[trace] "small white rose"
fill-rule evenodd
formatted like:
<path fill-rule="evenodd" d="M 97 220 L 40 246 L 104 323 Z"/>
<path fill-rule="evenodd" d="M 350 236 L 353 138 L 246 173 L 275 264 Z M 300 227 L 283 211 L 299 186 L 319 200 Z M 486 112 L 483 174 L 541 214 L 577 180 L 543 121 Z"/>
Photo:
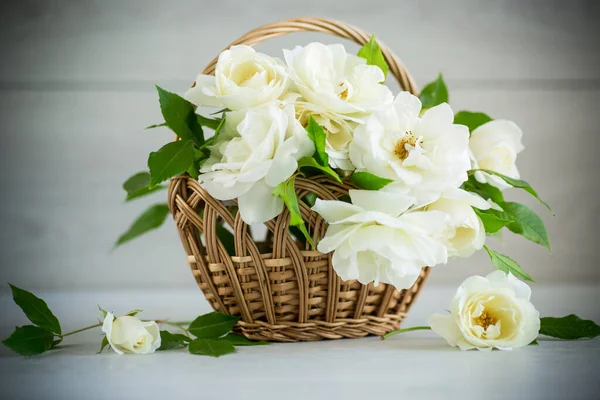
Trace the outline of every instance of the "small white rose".
<path fill-rule="evenodd" d="M 522 131 L 515 123 L 505 120 L 493 120 L 476 128 L 472 133 L 469 142 L 469 146 L 472 157 L 473 169 L 485 169 L 497 172 L 512 178 L 518 179 L 520 176 L 516 164 L 517 155 L 525 148 L 521 141 L 522 135 Z M 488 183 L 502 189 L 510 187 L 501 178 L 480 172 L 476 172 L 475 176 L 477 180 L 483 183 Z"/>
<path fill-rule="evenodd" d="M 429 319 L 429 323 L 433 331 L 447 340 L 449 345 L 465 350 L 476 348 L 480 350 L 490 350 L 494 348 L 505 350 L 526 346 L 537 338 L 540 327 L 539 313 L 530 301 L 531 291 L 528 285 L 516 278 L 511 274 L 506 274 L 502 271 L 494 271 L 486 277 L 473 276 L 464 281 L 457 291 L 455 296 L 450 306 L 450 315 L 433 314 Z"/>
<path fill-rule="evenodd" d="M 228 112 L 224 127 L 216 143 L 210 148 L 211 155 L 201 168 L 199 180 L 203 187 L 214 197 L 220 200 L 238 199 L 239 212 L 243 220 L 248 224 L 267 222 L 282 212 L 284 204 L 282 199 L 272 195 L 274 188 L 287 179 L 296 171 L 299 159 L 314 154 L 314 145 L 301 124 L 296 120 L 293 105 L 287 105 L 283 110 L 272 104 L 243 111 Z"/>
<path fill-rule="evenodd" d="M 215 76 L 198 74 L 195 86 L 186 92 L 185 99 L 198 106 L 225 107 L 231 110 L 240 110 L 265 104 L 278 99 L 288 87 L 289 78 L 286 72 L 285 66 L 281 60 L 257 52 L 251 47 L 240 44 L 222 52 L 219 56 L 215 71 Z"/>
<path fill-rule="evenodd" d="M 393 185 L 410 189 L 410 194 L 421 200 L 433 200 L 439 196 L 441 192 L 460 186 L 467 178 L 467 171 L 471 168 L 468 149 L 469 132 L 465 126 L 453 124 L 454 116 L 450 106 L 445 103 L 429 109 L 420 117 L 421 103 L 418 98 L 407 92 L 401 92 L 394 101 L 393 105 L 380 112 L 373 114 L 364 125 L 360 125 L 356 128 L 354 138 L 349 148 L 350 159 L 357 170 L 371 173 L 378 176 L 396 181 Z"/>
<path fill-rule="evenodd" d="M 102 330 L 106 335 L 108 342 L 114 351 L 121 355 L 125 353 L 144 354 L 148 354 L 152 353 L 161 346 L 161 339 L 158 325 L 153 321 L 142 321 L 135 317 L 131 316 L 124 316 L 115 318 L 113 313 L 107 312 L 102 326 Z"/>
<path fill-rule="evenodd" d="M 438 240 L 448 223 L 448 215 L 437 211 L 409 211 L 416 199 L 401 193 L 392 193 L 381 191 L 350 190 L 349 194 L 353 204 L 340 201 L 325 201 L 318 199 L 313 207 L 329 224 L 325 237 L 319 243 L 317 248 L 320 252 L 327 253 L 333 250 L 332 264 L 337 274 L 344 280 L 357 280 L 364 284 L 372 282 L 376 285 L 380 282 L 392 284 L 398 289 L 408 288 L 415 282 L 424 266 L 434 266 L 447 261 L 447 251 L 443 243 Z"/>
<path fill-rule="evenodd" d="M 304 116 L 312 115 L 326 129 L 328 136 L 326 151 L 331 156 L 330 163 L 332 167 L 350 170 L 354 167 L 348 160 L 348 146 L 352 138 L 354 129 L 358 123 L 363 123 L 372 112 L 379 109 L 392 102 L 393 96 L 390 89 L 380 83 L 386 78 L 379 67 L 366 64 L 366 59 L 347 53 L 343 45 L 339 44 L 327 45 L 315 42 L 303 47 L 298 46 L 291 50 L 284 50 L 284 57 L 288 67 L 289 74 L 294 83 L 294 90 L 301 94 L 295 98 L 295 105 L 301 121 Z"/>
<path fill-rule="evenodd" d="M 435 210 L 443 212 L 449 215 L 450 221 L 446 244 L 449 257 L 469 257 L 478 250 L 482 248 L 485 242 L 486 233 L 483 223 L 473 209 L 473 207 L 484 210 L 490 208 L 490 204 L 479 196 L 460 189 L 453 189 L 443 193 L 440 199 L 427 206 L 427 210 Z"/>

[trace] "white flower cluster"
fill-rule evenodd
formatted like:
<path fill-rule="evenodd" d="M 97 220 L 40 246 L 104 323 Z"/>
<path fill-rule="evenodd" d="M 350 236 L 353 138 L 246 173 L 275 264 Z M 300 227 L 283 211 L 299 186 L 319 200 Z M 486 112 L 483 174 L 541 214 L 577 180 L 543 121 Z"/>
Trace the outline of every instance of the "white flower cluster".
<path fill-rule="evenodd" d="M 473 208 L 488 209 L 490 204 L 478 196 L 460 189 L 470 168 L 487 169 L 518 179 L 515 161 L 517 153 L 522 150 L 520 129 L 508 121 L 491 121 L 475 129 L 470 137 L 467 126 L 454 124 L 454 113 L 447 103 L 423 110 L 420 99 L 407 92 L 401 92 L 396 96 L 382 83 L 386 77 L 378 66 L 368 65 L 365 59 L 348 53 L 341 44 L 328 45 L 313 43 L 284 52 L 285 61 L 262 54 L 247 46 L 234 46 L 219 55 L 214 76 L 198 75 L 195 86 L 186 93 L 186 98 L 196 105 L 228 109 L 225 125 L 210 149 L 211 155 L 201 168 L 200 183 L 214 197 L 221 200 L 238 199 L 240 216 L 248 224 L 265 222 L 281 213 L 285 202 L 271 193 L 297 171 L 299 159 L 314 155 L 315 145 L 305 130 L 310 117 L 323 127 L 327 135 L 325 148 L 331 168 L 351 172 L 362 172 L 393 182 L 378 191 L 354 190 L 350 192 L 351 202 L 317 200 L 314 208 L 329 224 L 328 231 L 318 244 L 318 250 L 325 253 L 333 251 L 333 267 L 343 280 L 358 279 L 361 283 L 378 282 L 391 283 L 399 289 L 411 287 L 423 267 L 446 263 L 450 256 L 468 257 L 483 246 L 485 238 L 483 225 Z M 501 179 L 478 171 L 475 176 L 478 181 L 503 188 Z"/>

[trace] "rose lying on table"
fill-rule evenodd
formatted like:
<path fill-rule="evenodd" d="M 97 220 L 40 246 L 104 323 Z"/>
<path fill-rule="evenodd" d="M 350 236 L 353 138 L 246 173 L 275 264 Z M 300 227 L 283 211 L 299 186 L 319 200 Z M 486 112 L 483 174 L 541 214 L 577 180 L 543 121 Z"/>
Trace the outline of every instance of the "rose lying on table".
<path fill-rule="evenodd" d="M 558 318 L 539 318 L 539 314 L 529 300 L 531 291 L 528 286 L 511 275 L 497 270 L 486 277 L 474 276 L 467 279 L 459 288 L 451 305 L 450 315 L 434 315 L 430 317 L 430 326 L 406 328 L 388 333 L 383 338 L 403 332 L 421 329 L 431 329 L 446 339 L 451 346 L 457 346 L 464 350 L 472 349 L 487 350 L 494 348 L 506 350 L 536 343 L 538 334 L 569 340 L 600 336 L 600 326 L 590 320 L 582 320 L 574 315 Z M 190 353 L 215 357 L 236 352 L 235 346 L 249 346 L 270 344 L 266 342 L 253 341 L 231 332 L 239 317 L 213 312 L 198 317 L 192 322 L 142 321 L 135 316 L 142 310 L 135 310 L 116 318 L 112 313 L 101 310 L 104 319 L 96 324 L 63 334 L 58 320 L 44 301 L 27 291 L 11 285 L 14 302 L 19 305 L 33 325 L 17 327 L 13 334 L 3 341 L 4 345 L 21 355 L 28 356 L 41 354 L 52 349 L 60 349 L 59 345 L 65 337 L 101 326 L 104 334 L 100 352 L 108 345 L 118 354 L 150 354 L 158 350 L 168 350 L 188 347 Z M 159 325 L 168 325 L 178 329 L 183 333 L 173 333 L 166 330 L 159 330 Z"/>
<path fill-rule="evenodd" d="M 399 333 L 422 329 L 426 330 L 430 329 L 445 339 L 449 345 L 465 350 L 475 349 L 482 350 L 490 350 L 494 349 L 509 350 L 537 343 L 538 334 L 568 340 L 596 337 L 600 335 L 600 327 L 592 321 L 582 319 L 572 314 L 562 318 L 545 317 L 540 319 L 539 313 L 530 301 L 531 293 L 530 287 L 509 273 L 494 271 L 485 277 L 473 276 L 465 280 L 458 289 L 451 303 L 448 315 L 434 314 L 429 319 L 430 326 L 424 326 L 401 329 L 382 336 L 383 339 Z"/>
<path fill-rule="evenodd" d="M 100 327 L 105 334 L 102 341 L 99 353 L 108 345 L 118 354 L 150 354 L 158 350 L 168 350 L 188 347 L 190 353 L 215 357 L 235 352 L 237 346 L 249 346 L 270 344 L 266 342 L 253 341 L 231 332 L 239 317 L 213 312 L 200 316 L 191 322 L 173 322 L 165 320 L 143 321 L 136 317 L 142 310 L 134 310 L 122 316 L 115 318 L 114 314 L 100 309 L 104 319 L 95 324 L 63 334 L 59 321 L 44 301 L 29 292 L 11 285 L 14 302 L 21 308 L 33 325 L 17 327 L 13 334 L 1 343 L 21 355 L 28 356 L 37 355 L 58 347 L 64 338 L 81 332 Z M 159 330 L 159 325 L 167 325 L 178 329 L 183 333 L 173 333 L 166 330 Z"/>

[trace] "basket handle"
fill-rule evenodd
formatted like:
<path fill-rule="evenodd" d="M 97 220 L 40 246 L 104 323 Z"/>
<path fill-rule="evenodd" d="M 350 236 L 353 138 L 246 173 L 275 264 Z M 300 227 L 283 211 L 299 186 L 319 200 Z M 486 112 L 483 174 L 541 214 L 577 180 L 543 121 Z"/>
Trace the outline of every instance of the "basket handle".
<path fill-rule="evenodd" d="M 321 32 L 348 39 L 353 41 L 362 46 L 369 40 L 370 35 L 363 30 L 348 24 L 331 19 L 312 17 L 302 17 L 282 20 L 274 23 L 264 25 L 250 31 L 233 42 L 224 49 L 225 50 L 232 46 L 243 44 L 251 46 L 262 42 L 268 39 L 284 35 L 289 33 L 306 31 Z M 385 59 L 389 67 L 389 71 L 395 76 L 402 89 L 410 92 L 415 95 L 418 95 L 418 89 L 412 77 L 400 61 L 389 49 L 386 45 L 378 41 Z M 205 68 L 201 74 L 210 75 L 214 74 L 216 64 L 218 60 L 218 55 Z"/>

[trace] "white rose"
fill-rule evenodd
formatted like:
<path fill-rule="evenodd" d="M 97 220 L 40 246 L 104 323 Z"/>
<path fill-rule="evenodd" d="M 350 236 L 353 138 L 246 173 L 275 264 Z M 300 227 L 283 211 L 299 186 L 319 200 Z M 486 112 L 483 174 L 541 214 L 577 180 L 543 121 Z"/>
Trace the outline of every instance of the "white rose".
<path fill-rule="evenodd" d="M 121 355 L 125 353 L 144 354 L 148 354 L 152 353 L 161 346 L 161 339 L 158 325 L 153 321 L 142 321 L 135 317 L 131 316 L 124 316 L 115 318 L 113 313 L 107 312 L 102 326 L 102 330 L 106 335 L 108 342 L 115 352 Z"/>
<path fill-rule="evenodd" d="M 521 141 L 522 135 L 522 131 L 515 123 L 505 120 L 494 120 L 477 127 L 472 133 L 469 142 L 469 147 L 472 155 L 473 169 L 485 169 L 497 172 L 506 176 L 517 179 L 520 177 L 519 172 L 516 166 L 516 160 L 517 156 L 524 148 Z M 488 183 L 502 189 L 510 187 L 501 178 L 480 172 L 476 172 L 475 176 L 477 180 L 483 183 Z"/>
<path fill-rule="evenodd" d="M 274 188 L 287 179 L 296 171 L 299 158 L 310 156 L 314 153 L 314 145 L 299 122 L 295 119 L 293 106 L 289 105 L 282 109 L 271 104 L 258 108 L 253 108 L 246 111 L 236 111 L 228 113 L 224 127 L 216 143 L 210 148 L 211 154 L 200 170 L 199 182 L 214 197 L 220 200 L 238 199 L 239 213 L 246 224 L 260 223 L 270 220 L 282 212 L 284 203 L 282 199 L 272 195 Z"/>
<path fill-rule="evenodd" d="M 487 277 L 473 276 L 464 281 L 458 290 L 450 306 L 450 315 L 434 314 L 429 319 L 429 323 L 433 331 L 447 340 L 450 345 L 465 350 L 473 349 L 488 350 L 495 348 L 502 350 L 509 350 L 527 345 L 537 338 L 540 327 L 539 313 L 530 301 L 531 291 L 528 285 L 520 281 L 511 274 L 506 274 L 500 270 L 490 273 Z"/>
<path fill-rule="evenodd" d="M 408 288 L 415 282 L 424 266 L 433 266 L 447 261 L 447 252 L 443 243 L 438 240 L 448 223 L 446 214 L 435 211 L 408 212 L 415 199 L 404 194 L 375 191 L 349 190 L 352 204 L 340 201 L 325 201 L 318 199 L 313 207 L 329 224 L 325 237 L 321 239 L 317 247 L 320 252 L 327 253 L 333 250 L 332 265 L 338 275 L 344 280 L 357 280 L 364 284 L 372 282 L 376 285 L 380 282 L 389 283 L 400 289 Z"/>
<path fill-rule="evenodd" d="M 385 81 L 385 76 L 379 67 L 366 64 L 366 59 L 347 53 L 343 45 L 339 44 L 327 45 L 320 43 L 311 43 L 304 47 L 298 46 L 292 50 L 284 50 L 284 55 L 291 78 L 295 84 L 295 88 L 301 96 L 297 100 L 296 106 L 299 113 L 307 115 L 312 114 L 315 118 L 328 132 L 327 151 L 332 158 L 330 165 L 344 169 L 354 169 L 347 159 L 348 145 L 351 141 L 353 130 L 357 123 L 362 123 L 373 112 L 392 102 L 393 96 L 390 90 L 379 82 Z"/>
<path fill-rule="evenodd" d="M 421 103 L 418 98 L 407 92 L 401 92 L 390 107 L 371 116 L 364 125 L 359 125 L 355 130 L 354 139 L 350 145 L 350 159 L 357 170 L 369 172 L 375 175 L 397 181 L 396 186 L 410 188 L 410 194 L 419 198 L 436 199 L 442 191 L 458 187 L 467 179 L 467 171 L 471 168 L 468 149 L 469 132 L 465 126 L 453 124 L 454 116 L 450 106 L 445 103 L 429 109 L 420 117 Z"/>
<path fill-rule="evenodd" d="M 215 76 L 203 75 L 198 75 L 195 86 L 186 92 L 185 99 L 198 106 L 226 107 L 231 110 L 239 110 L 262 105 L 270 102 L 279 98 L 287 88 L 289 80 L 283 62 L 278 59 L 257 52 L 249 46 L 239 45 L 224 51 L 219 55 L 215 70 Z"/>
<path fill-rule="evenodd" d="M 473 209 L 473 207 L 484 210 L 490 208 L 490 204 L 480 197 L 461 189 L 453 189 L 443 193 L 440 199 L 427 206 L 427 210 L 434 210 L 443 212 L 449 215 L 450 222 L 446 245 L 448 249 L 448 257 L 469 257 L 478 250 L 482 248 L 484 244 L 486 235 L 483 223 Z"/>

